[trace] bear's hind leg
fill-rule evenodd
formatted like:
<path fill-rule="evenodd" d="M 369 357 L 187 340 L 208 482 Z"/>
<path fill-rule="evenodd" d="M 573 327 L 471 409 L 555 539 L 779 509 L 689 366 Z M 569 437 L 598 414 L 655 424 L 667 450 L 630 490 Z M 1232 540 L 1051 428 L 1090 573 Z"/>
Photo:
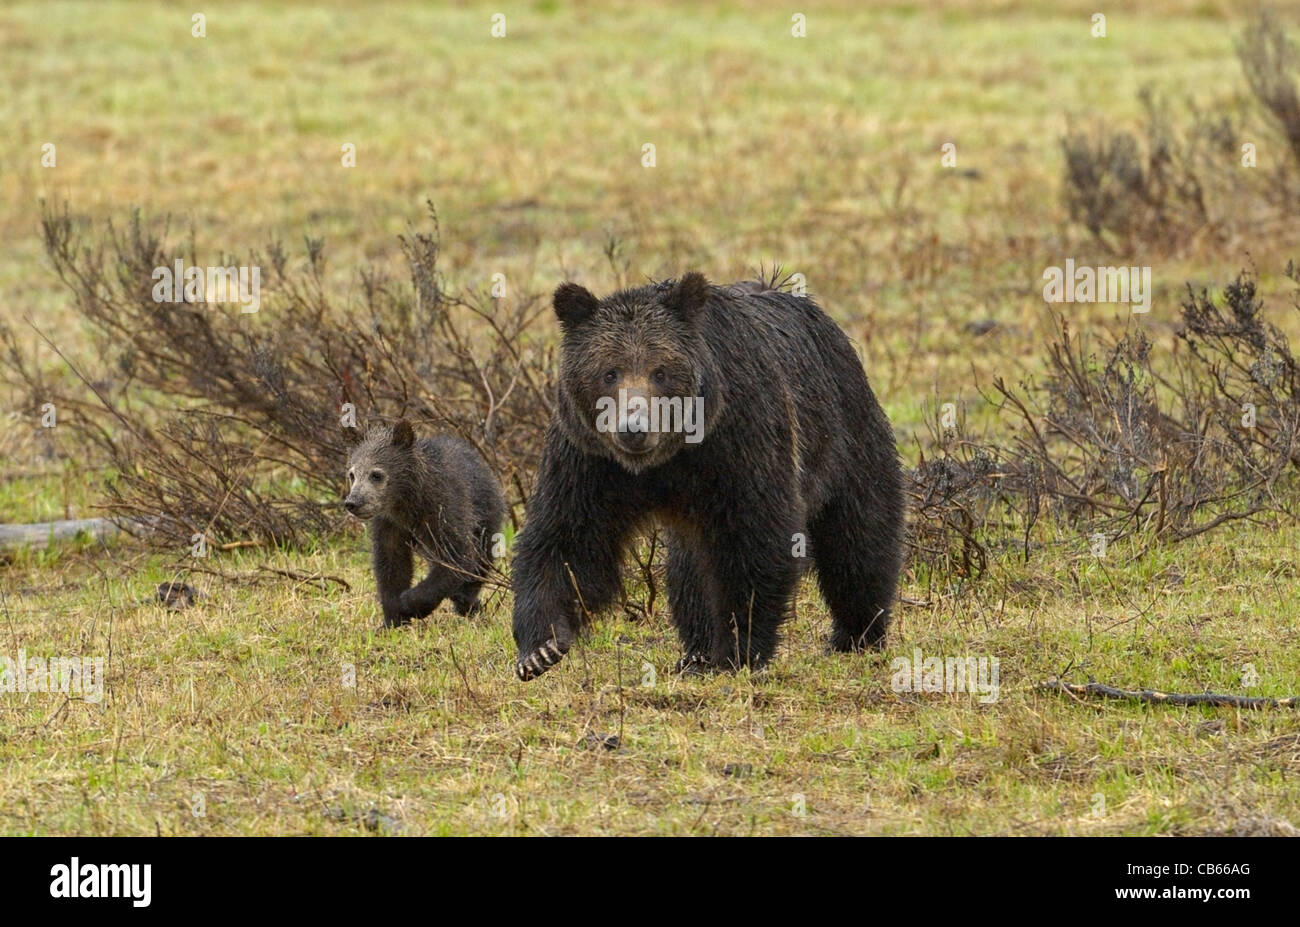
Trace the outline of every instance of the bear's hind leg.
<path fill-rule="evenodd" d="M 473 557 L 473 565 L 459 574 L 463 584 L 450 594 L 450 599 L 457 614 L 463 617 L 472 617 L 480 613 L 482 609 L 479 599 L 484 582 L 492 574 L 491 541 L 484 532 L 480 531 Z"/>
<path fill-rule="evenodd" d="M 871 507 L 847 495 L 828 504 L 809 527 L 819 586 L 832 616 L 833 627 L 829 645 L 834 651 L 849 652 L 883 648 L 901 564 L 901 518 L 893 514 L 890 506 Z"/>

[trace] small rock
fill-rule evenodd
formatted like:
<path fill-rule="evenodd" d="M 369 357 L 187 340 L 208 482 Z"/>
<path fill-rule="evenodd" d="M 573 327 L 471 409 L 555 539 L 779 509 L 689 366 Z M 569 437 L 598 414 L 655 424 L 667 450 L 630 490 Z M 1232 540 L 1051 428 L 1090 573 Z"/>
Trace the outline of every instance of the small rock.
<path fill-rule="evenodd" d="M 174 581 L 160 584 L 156 591 L 156 600 L 170 609 L 179 610 L 192 606 L 200 597 L 200 593 L 193 587 L 184 583 Z"/>
<path fill-rule="evenodd" d="M 372 832 L 379 832 L 396 833 L 402 829 L 401 823 L 395 819 L 374 809 L 370 809 L 361 820 L 366 829 Z"/>
<path fill-rule="evenodd" d="M 1230 836 L 1253 836 L 1291 837 L 1300 836 L 1300 830 L 1284 818 L 1265 816 L 1243 818 L 1235 822 L 1230 832 Z"/>
<path fill-rule="evenodd" d="M 365 814 L 347 812 L 344 808 L 335 806 L 325 810 L 325 817 L 336 822 L 345 823 L 350 821 L 360 823 L 370 832 L 398 833 L 402 828 L 401 822 L 373 808 L 368 810 Z"/>
<path fill-rule="evenodd" d="M 977 336 L 982 336 L 999 327 L 1000 323 L 992 319 L 981 319 L 972 321 L 965 323 L 964 327 L 966 331 Z"/>
<path fill-rule="evenodd" d="M 598 734 L 594 732 L 588 732 L 578 744 L 587 749 L 595 749 L 599 747 L 612 751 L 619 749 L 621 744 L 618 736 L 610 734 Z"/>

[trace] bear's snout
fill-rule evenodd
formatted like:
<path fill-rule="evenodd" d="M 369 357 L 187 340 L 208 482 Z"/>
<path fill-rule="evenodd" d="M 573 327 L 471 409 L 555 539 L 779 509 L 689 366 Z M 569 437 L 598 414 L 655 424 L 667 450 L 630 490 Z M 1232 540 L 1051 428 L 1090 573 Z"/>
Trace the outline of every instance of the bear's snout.
<path fill-rule="evenodd" d="M 635 454 L 643 453 L 649 449 L 649 430 L 632 430 L 616 432 L 616 441 L 624 451 Z"/>

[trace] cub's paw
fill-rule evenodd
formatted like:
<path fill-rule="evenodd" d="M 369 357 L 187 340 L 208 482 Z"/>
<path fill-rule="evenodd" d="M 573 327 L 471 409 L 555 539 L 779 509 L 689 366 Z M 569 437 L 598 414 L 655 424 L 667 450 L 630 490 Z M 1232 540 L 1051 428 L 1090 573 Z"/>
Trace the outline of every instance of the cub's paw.
<path fill-rule="evenodd" d="M 481 616 L 485 610 L 481 602 L 476 600 L 472 602 L 453 601 L 453 607 L 457 615 L 467 618 L 477 618 Z"/>
<path fill-rule="evenodd" d="M 688 654 L 677 661 L 674 671 L 679 675 L 704 675 L 714 671 L 713 660 L 706 654 Z"/>
<path fill-rule="evenodd" d="M 568 648 L 560 646 L 553 638 L 546 642 L 518 660 L 515 666 L 516 674 L 520 681 L 526 682 L 536 678 L 559 663 L 563 658 Z"/>
<path fill-rule="evenodd" d="M 423 593 L 417 591 L 414 587 L 401 593 L 398 602 L 399 620 L 404 624 L 414 620 L 427 618 L 436 608 L 439 603 L 431 603 Z"/>

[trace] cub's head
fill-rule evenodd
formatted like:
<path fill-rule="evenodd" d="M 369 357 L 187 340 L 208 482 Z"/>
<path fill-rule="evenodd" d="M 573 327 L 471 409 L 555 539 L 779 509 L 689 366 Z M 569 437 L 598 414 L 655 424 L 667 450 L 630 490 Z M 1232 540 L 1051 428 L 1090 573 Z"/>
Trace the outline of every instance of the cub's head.
<path fill-rule="evenodd" d="M 569 438 L 586 452 L 604 455 L 635 474 L 665 462 L 680 450 L 702 440 L 713 417 L 712 359 L 701 332 L 712 287 L 700 273 L 688 273 L 678 280 L 622 291 L 600 300 L 580 285 L 565 282 L 554 293 L 554 308 L 563 332 L 560 378 L 560 420 Z"/>
<path fill-rule="evenodd" d="M 414 489 L 416 461 L 414 448 L 415 436 L 411 425 L 402 419 L 393 426 L 372 428 L 362 437 L 356 428 L 344 428 L 344 441 L 351 446 L 347 471 L 348 491 L 343 504 L 348 512 L 360 519 L 367 520 L 378 515 L 390 515 L 400 511 L 400 507 L 410 500 Z"/>

